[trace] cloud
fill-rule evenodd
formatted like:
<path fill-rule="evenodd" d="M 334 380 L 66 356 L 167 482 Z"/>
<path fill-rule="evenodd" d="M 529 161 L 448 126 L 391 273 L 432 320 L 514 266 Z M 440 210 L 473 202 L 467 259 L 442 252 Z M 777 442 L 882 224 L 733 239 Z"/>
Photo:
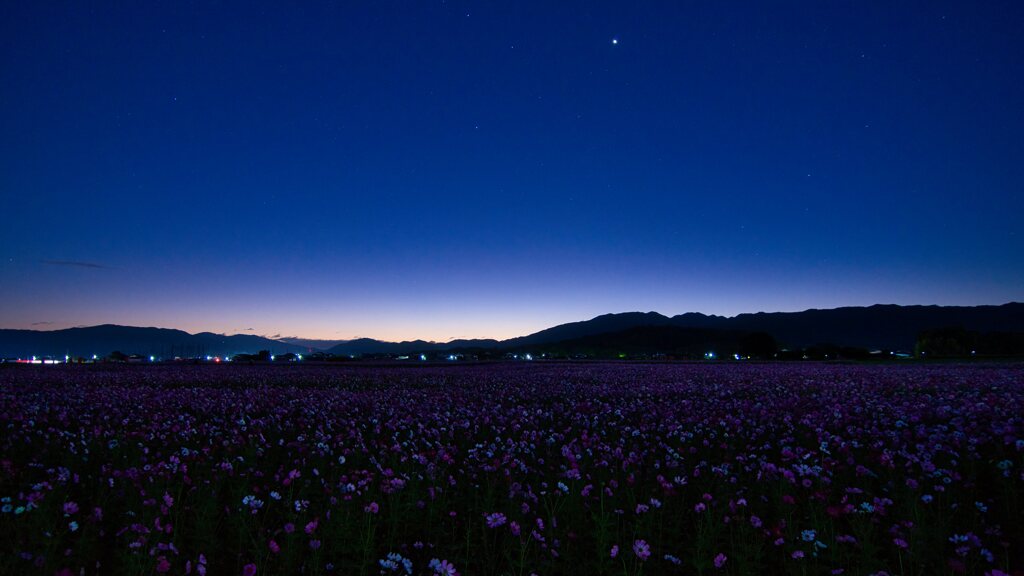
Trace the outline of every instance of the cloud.
<path fill-rule="evenodd" d="M 276 339 L 280 338 L 281 336 L 280 334 L 276 334 L 274 335 L 269 337 L 269 338 Z"/>
<path fill-rule="evenodd" d="M 97 269 L 107 269 L 111 267 L 105 265 L 92 262 L 71 260 L 43 260 L 42 263 L 56 266 L 75 267 Z"/>
<path fill-rule="evenodd" d="M 33 326 L 50 325 L 54 324 L 54 322 L 50 321 L 42 321 L 38 322 L 35 322 L 31 324 Z"/>
<path fill-rule="evenodd" d="M 243 329 L 246 331 L 254 331 L 254 328 L 250 327 L 248 328 Z"/>

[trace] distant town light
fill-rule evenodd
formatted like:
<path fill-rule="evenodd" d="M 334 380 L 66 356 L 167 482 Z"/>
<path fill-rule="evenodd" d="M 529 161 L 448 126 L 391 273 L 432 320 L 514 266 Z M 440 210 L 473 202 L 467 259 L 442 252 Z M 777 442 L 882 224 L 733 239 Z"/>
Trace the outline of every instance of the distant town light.
<path fill-rule="evenodd" d="M 708 359 L 714 359 L 716 356 L 715 352 L 711 351 L 705 353 L 705 358 Z"/>
<path fill-rule="evenodd" d="M 155 360 L 155 356 L 152 356 L 152 354 L 149 358 L 150 362 L 154 362 Z"/>
<path fill-rule="evenodd" d="M 421 361 L 426 361 L 426 359 L 427 359 L 425 354 L 421 354 L 419 358 L 420 358 Z"/>
<path fill-rule="evenodd" d="M 529 360 L 533 360 L 533 359 L 532 355 L 528 353 L 528 354 L 525 355 L 525 359 L 529 361 Z"/>
<path fill-rule="evenodd" d="M 300 354 L 297 355 L 297 360 L 301 361 L 302 359 L 302 355 Z"/>
<path fill-rule="evenodd" d="M 275 355 L 271 355 L 270 358 L 271 361 L 274 361 L 275 359 Z"/>

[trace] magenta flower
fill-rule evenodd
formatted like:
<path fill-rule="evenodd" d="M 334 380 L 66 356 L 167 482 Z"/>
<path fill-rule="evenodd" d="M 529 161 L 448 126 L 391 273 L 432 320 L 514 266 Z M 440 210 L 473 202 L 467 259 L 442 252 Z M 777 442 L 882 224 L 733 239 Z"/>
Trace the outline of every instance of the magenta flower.
<path fill-rule="evenodd" d="M 268 547 L 272 553 L 276 554 L 280 552 L 280 547 L 276 541 L 272 539 L 268 541 Z"/>
<path fill-rule="evenodd" d="M 616 558 L 619 552 L 619 546 L 617 545 L 613 545 L 610 551 L 610 557 L 614 559 L 615 558 Z"/>
<path fill-rule="evenodd" d="M 727 560 L 727 556 L 722 553 L 718 553 L 714 559 L 714 566 L 719 569 L 723 567 Z"/>
<path fill-rule="evenodd" d="M 254 563 L 249 563 L 244 566 L 243 571 L 243 576 L 254 576 L 257 572 L 257 567 Z"/>
<path fill-rule="evenodd" d="M 501 526 L 505 524 L 507 520 L 506 516 L 502 513 L 498 512 L 494 512 L 486 515 L 485 516 L 486 523 L 489 528 L 496 528 Z"/>

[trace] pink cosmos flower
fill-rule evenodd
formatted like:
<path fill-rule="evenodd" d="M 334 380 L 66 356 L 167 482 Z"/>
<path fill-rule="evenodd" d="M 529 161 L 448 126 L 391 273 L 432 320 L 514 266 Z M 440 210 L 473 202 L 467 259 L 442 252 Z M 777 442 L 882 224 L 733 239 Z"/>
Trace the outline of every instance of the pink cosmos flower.
<path fill-rule="evenodd" d="M 727 561 L 727 557 L 724 553 L 719 553 L 714 559 L 714 566 L 719 569 L 723 567 Z"/>

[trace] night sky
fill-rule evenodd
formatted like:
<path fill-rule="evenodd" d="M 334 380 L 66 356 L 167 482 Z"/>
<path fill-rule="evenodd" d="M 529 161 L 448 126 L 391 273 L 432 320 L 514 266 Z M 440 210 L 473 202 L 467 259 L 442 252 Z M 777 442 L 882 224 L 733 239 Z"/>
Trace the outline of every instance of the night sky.
<path fill-rule="evenodd" d="M 333 339 L 363 336 L 391 339 L 513 336 L 607 312 L 642 310 L 727 314 L 873 304 L 998 304 L 1024 298 L 1024 2 L 785 2 L 754 11 L 755 3 L 623 2 L 341 2 L 298 7 L 250 2 L 25 2 L 0 4 L 0 327 L 49 329 L 108 323 Z"/>

